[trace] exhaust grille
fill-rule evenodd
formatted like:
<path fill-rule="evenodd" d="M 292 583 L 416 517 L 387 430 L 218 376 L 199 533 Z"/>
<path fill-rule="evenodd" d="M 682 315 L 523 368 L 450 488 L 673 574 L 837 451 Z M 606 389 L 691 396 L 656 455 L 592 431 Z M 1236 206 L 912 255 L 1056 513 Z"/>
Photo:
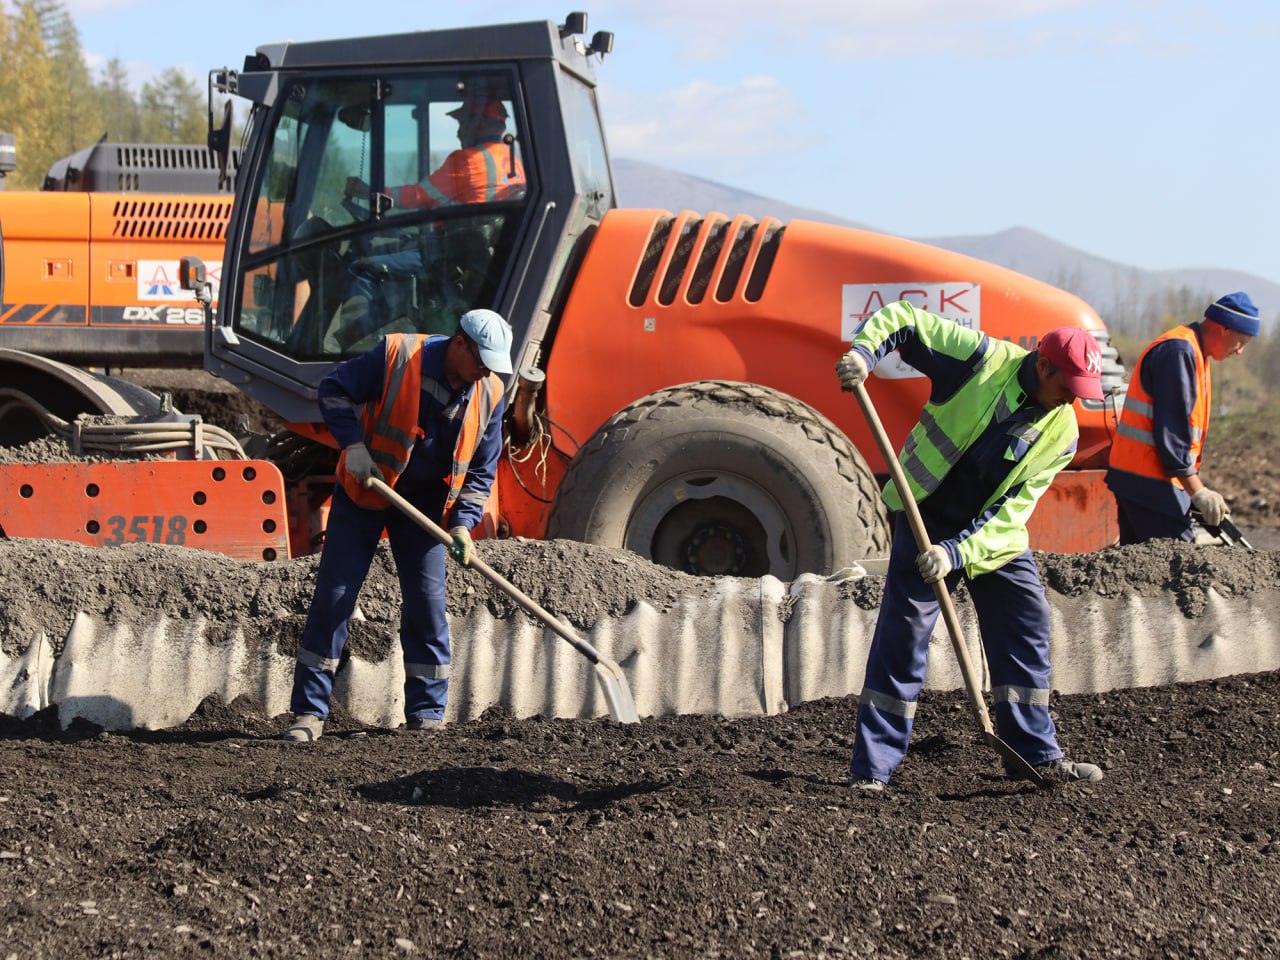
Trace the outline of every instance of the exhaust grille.
<path fill-rule="evenodd" d="M 629 303 L 633 307 L 643 306 L 656 282 L 658 287 L 656 300 L 663 306 L 671 306 L 685 281 L 689 280 L 687 297 L 690 303 L 701 303 L 713 286 L 716 302 L 726 302 L 731 300 L 745 270 L 750 269 L 743 295 L 747 301 L 758 301 L 765 290 L 785 228 L 775 220 L 767 222 L 766 233 L 753 262 L 749 263 L 749 257 L 761 223 L 743 222 L 731 236 L 730 222 L 721 216 L 686 222 L 677 236 L 673 236 L 675 220 L 669 217 L 659 218 L 655 223 L 630 292 Z M 673 242 L 675 246 L 663 276 L 658 277 L 659 265 Z M 727 243 L 730 251 L 718 276 L 715 267 Z M 693 251 L 704 235 L 705 239 L 701 253 L 691 267 Z"/>
<path fill-rule="evenodd" d="M 221 201 L 202 199 L 154 201 L 130 200 L 118 200 L 113 207 L 114 221 L 112 235 L 117 238 L 149 240 L 182 240 L 223 242 L 231 210 L 231 199 Z"/>

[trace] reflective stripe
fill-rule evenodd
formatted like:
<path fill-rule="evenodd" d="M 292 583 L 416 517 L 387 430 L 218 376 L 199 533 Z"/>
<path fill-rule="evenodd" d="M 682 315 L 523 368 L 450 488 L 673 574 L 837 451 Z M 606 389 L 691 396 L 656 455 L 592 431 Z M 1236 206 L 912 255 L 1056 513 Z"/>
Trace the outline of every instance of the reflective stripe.
<path fill-rule="evenodd" d="M 1021 703 L 1030 705 L 1048 707 L 1050 700 L 1050 690 L 1009 685 L 994 687 L 992 691 L 994 702 Z"/>
<path fill-rule="evenodd" d="M 935 448 L 948 464 L 953 465 L 958 459 L 960 455 L 960 450 L 952 439 L 938 422 L 932 412 L 926 408 L 922 413 L 920 419 L 920 424 L 924 429 L 924 435 L 931 445 Z"/>
<path fill-rule="evenodd" d="M 391 420 L 395 403 L 381 404 L 380 411 L 374 429 L 375 433 L 392 441 L 407 452 L 403 458 L 393 455 L 388 461 L 398 473 L 402 471 L 408 459 L 408 451 L 412 449 L 416 439 L 414 435 L 394 425 Z M 414 347 L 409 345 L 406 338 L 406 348 L 395 352 L 395 361 L 387 372 L 387 382 L 385 386 L 383 396 L 387 398 L 398 397 L 416 351 Z"/>
<path fill-rule="evenodd" d="M 1194 426 L 1190 426 L 1190 438 L 1193 442 L 1202 440 L 1203 432 L 1201 428 Z"/>
<path fill-rule="evenodd" d="M 997 423 L 1001 423 L 1010 417 L 1016 408 L 1010 407 L 1006 394 L 1002 393 L 998 398 L 994 415 L 994 419 Z"/>
<path fill-rule="evenodd" d="M 450 675 L 450 664 L 406 663 L 405 668 L 406 675 L 410 677 L 433 679 L 448 679 Z"/>
<path fill-rule="evenodd" d="M 429 179 L 421 182 L 418 186 L 429 199 L 440 205 L 447 205 L 456 201 L 439 189 Z"/>
<path fill-rule="evenodd" d="M 460 493 L 458 500 L 460 501 L 476 503 L 482 506 L 488 501 L 488 495 L 479 491 L 471 490 Z"/>
<path fill-rule="evenodd" d="M 343 396 L 326 396 L 319 399 L 320 405 L 323 409 L 332 410 L 353 410 L 358 406 L 347 397 Z"/>
<path fill-rule="evenodd" d="M 1127 394 L 1124 406 L 1128 410 L 1143 416 L 1150 418 L 1154 416 L 1154 408 L 1153 404 L 1137 399 L 1133 394 Z"/>
<path fill-rule="evenodd" d="M 499 171 L 492 153 L 487 147 L 481 151 L 485 167 L 485 201 L 491 201 L 495 198 L 499 182 Z"/>
<path fill-rule="evenodd" d="M 474 384 L 464 420 L 455 448 L 445 506 L 446 512 L 458 500 L 470 466 L 471 458 L 493 415 L 498 400 L 502 394 L 502 385 L 497 375 L 491 373 Z"/>
<path fill-rule="evenodd" d="M 1029 422 L 1022 422 L 1011 427 L 1010 434 L 1030 445 L 1038 441 L 1042 434 L 1042 432 L 1035 423 Z"/>
<path fill-rule="evenodd" d="M 430 396 L 443 406 L 447 406 L 452 398 L 452 392 L 446 386 L 435 379 L 430 377 L 423 377 L 422 391 L 429 394 Z"/>
<path fill-rule="evenodd" d="M 1122 421 L 1117 424 L 1117 433 L 1135 442 L 1148 446 L 1154 446 L 1154 437 L 1152 432 L 1148 430 L 1143 430 Z"/>
<path fill-rule="evenodd" d="M 335 673 L 340 662 L 338 658 L 326 658 L 300 647 L 299 646 L 295 659 L 302 665 L 329 673 Z"/>
<path fill-rule="evenodd" d="M 917 703 L 894 698 L 873 689 L 864 687 L 859 697 L 860 705 L 870 706 L 881 712 L 888 713 L 912 720 L 916 711 Z"/>
<path fill-rule="evenodd" d="M 903 467 L 910 481 L 914 482 L 923 494 L 931 493 L 942 479 L 935 477 L 916 454 L 914 446 L 909 441 L 903 452 Z"/>

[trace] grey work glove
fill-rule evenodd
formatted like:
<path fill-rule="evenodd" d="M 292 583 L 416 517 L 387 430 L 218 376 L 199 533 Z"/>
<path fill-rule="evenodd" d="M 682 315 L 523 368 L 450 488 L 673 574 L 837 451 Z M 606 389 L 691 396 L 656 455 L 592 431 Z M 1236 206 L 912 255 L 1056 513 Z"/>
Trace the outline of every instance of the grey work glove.
<path fill-rule="evenodd" d="M 840 358 L 836 365 L 836 372 L 841 384 L 841 390 L 848 392 L 853 392 L 857 386 L 865 381 L 870 371 L 861 355 L 857 351 L 851 349 Z"/>
<path fill-rule="evenodd" d="M 1192 505 L 1199 513 L 1205 524 L 1212 527 L 1218 527 L 1230 511 L 1224 498 L 1217 492 L 1206 487 L 1202 487 L 1193 494 L 1191 499 Z"/>
<path fill-rule="evenodd" d="M 952 571 L 952 565 L 947 552 L 943 547 L 935 545 L 918 555 L 916 563 L 923 579 L 927 583 L 932 584 L 944 579 Z"/>
<path fill-rule="evenodd" d="M 469 529 L 462 526 L 456 526 L 449 531 L 453 542 L 449 548 L 449 553 L 464 566 L 470 566 L 473 547 L 473 543 Z"/>
<path fill-rule="evenodd" d="M 346 458 L 345 463 L 347 471 L 361 483 L 371 477 L 382 477 L 374 463 L 366 445 L 361 442 L 347 447 L 345 451 Z"/>

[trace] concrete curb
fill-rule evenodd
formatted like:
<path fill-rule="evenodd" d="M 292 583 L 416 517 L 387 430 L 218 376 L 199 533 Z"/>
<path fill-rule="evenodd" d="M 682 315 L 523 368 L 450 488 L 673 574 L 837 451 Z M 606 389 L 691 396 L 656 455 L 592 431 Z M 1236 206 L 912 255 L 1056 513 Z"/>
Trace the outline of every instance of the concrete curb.
<path fill-rule="evenodd" d="M 692 713 L 734 716 L 780 713 L 799 702 L 858 694 L 877 613 L 840 598 L 840 583 L 807 576 L 789 584 L 767 577 L 760 580 L 723 580 L 709 598 L 682 601 L 663 613 L 642 602 L 624 616 L 599 622 L 585 639 L 624 668 L 641 717 Z M 44 637 L 17 658 L 0 658 L 0 712 L 24 718 L 53 704 L 64 727 L 79 717 L 112 730 L 168 728 L 180 724 L 212 693 L 228 702 L 244 694 L 261 704 L 269 716 L 287 712 L 294 660 L 278 653 L 270 638 L 246 637 L 239 631 L 217 645 L 206 640 L 206 621 L 159 617 L 144 626 L 112 626 L 79 612 L 58 657 Z M 1088 693 L 1280 669 L 1280 592 L 1226 598 L 1211 590 L 1203 614 L 1191 620 L 1181 614 L 1172 596 L 1068 597 L 1052 592 L 1054 688 L 1064 693 Z M 607 717 L 607 708 L 588 663 L 564 641 L 523 615 L 503 621 L 480 609 L 452 622 L 455 660 L 447 720 L 470 720 L 497 706 L 517 716 L 587 717 Z M 398 652 L 377 664 L 353 657 L 335 685 L 335 699 L 362 723 L 392 728 L 403 722 L 403 668 Z M 928 688 L 957 690 L 963 683 L 941 623 L 930 647 Z M 971 605 L 958 606 L 973 662 L 988 682 Z"/>

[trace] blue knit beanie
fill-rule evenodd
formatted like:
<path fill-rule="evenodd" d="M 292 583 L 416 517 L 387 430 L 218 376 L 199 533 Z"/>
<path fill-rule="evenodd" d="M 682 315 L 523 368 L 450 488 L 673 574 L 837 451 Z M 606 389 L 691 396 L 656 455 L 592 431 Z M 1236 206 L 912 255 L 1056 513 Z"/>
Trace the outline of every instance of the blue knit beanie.
<path fill-rule="evenodd" d="M 1248 294 L 1241 290 L 1222 297 L 1210 305 L 1205 312 L 1205 318 L 1215 321 L 1227 328 L 1251 336 L 1257 336 L 1260 331 L 1260 323 L 1257 309 Z"/>

